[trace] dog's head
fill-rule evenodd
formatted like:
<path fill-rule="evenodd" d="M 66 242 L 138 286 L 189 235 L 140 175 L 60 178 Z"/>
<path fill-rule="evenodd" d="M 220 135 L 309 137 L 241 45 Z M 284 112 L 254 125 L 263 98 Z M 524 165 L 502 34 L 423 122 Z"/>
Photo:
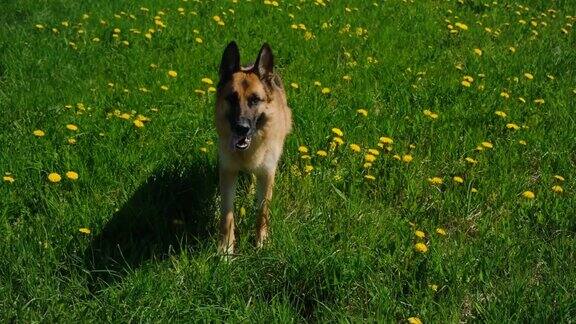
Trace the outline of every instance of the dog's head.
<path fill-rule="evenodd" d="M 241 67 L 240 62 L 240 55 L 238 47 L 234 41 L 228 44 L 223 54 L 219 70 L 218 99 L 217 109 L 220 116 L 221 127 L 229 126 L 231 150 L 248 150 L 253 137 L 266 121 L 269 107 L 273 99 L 274 76 L 273 71 L 273 55 L 269 45 L 265 43 L 261 48 L 254 64 L 248 67 Z"/>

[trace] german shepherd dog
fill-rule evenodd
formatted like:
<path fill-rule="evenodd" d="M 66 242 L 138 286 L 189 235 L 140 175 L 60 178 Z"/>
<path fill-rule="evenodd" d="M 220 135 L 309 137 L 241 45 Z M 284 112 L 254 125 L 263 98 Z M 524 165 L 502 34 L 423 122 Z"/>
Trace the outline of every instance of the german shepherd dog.
<path fill-rule="evenodd" d="M 257 185 L 258 213 L 256 233 L 256 246 L 261 248 L 268 235 L 269 219 L 269 208 L 277 165 L 282 153 L 285 139 L 291 130 L 292 118 L 281 79 L 273 70 L 274 64 L 272 51 L 268 44 L 263 44 L 254 64 L 244 67 L 240 65 L 240 53 L 237 45 L 233 40 L 227 46 L 223 54 L 219 70 L 220 79 L 217 88 L 215 123 L 219 138 L 219 184 L 221 196 L 221 209 L 220 238 L 218 250 L 222 255 L 233 255 L 235 242 L 233 205 L 235 193 L 236 178 L 241 170 L 256 175 Z"/>

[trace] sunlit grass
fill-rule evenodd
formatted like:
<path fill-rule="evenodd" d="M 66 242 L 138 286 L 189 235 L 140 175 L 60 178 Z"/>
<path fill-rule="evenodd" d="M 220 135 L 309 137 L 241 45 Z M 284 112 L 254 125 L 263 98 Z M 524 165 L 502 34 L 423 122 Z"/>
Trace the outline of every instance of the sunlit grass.
<path fill-rule="evenodd" d="M 574 319 L 576 231 L 574 108 L 576 96 L 575 5 L 570 2 L 376 1 L 236 1 L 124 2 L 23 1 L 3 5 L 0 14 L 0 170 L 3 176 L 0 186 L 0 317 L 6 321 L 216 321 L 281 322 L 310 320 L 327 321 L 440 322 L 479 321 L 502 322 L 566 322 Z M 270 243 L 261 251 L 254 250 L 255 196 L 248 177 L 241 179 L 236 202 L 239 256 L 229 265 L 216 257 L 218 195 L 216 191 L 217 141 L 213 119 L 218 64 L 224 47 L 232 38 L 239 43 L 243 63 L 253 60 L 263 42 L 270 42 L 294 115 L 294 130 L 287 142 L 274 193 Z"/>

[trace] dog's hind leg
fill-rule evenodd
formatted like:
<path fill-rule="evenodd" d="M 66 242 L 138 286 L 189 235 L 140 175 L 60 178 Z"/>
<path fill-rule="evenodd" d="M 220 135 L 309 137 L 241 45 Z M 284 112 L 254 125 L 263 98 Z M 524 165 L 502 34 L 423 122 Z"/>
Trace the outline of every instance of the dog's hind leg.
<path fill-rule="evenodd" d="M 261 248 L 268 236 L 269 220 L 269 206 L 272 198 L 272 194 L 275 174 L 275 169 L 271 170 L 265 170 L 264 172 L 257 174 L 258 192 L 258 207 L 259 209 L 257 218 L 256 237 L 256 247 Z"/>
<path fill-rule="evenodd" d="M 218 248 L 218 252 L 223 255 L 232 255 L 234 252 L 234 243 L 235 239 L 234 232 L 234 217 L 233 213 L 236 179 L 239 171 L 225 169 L 221 165 L 219 175 L 220 190 L 221 196 L 221 209 L 220 232 L 220 240 Z"/>

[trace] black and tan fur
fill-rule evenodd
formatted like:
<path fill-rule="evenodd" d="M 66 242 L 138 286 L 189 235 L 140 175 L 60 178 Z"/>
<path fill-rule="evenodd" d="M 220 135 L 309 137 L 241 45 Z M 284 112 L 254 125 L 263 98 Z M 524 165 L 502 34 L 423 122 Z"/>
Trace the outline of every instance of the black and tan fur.
<path fill-rule="evenodd" d="M 291 131 L 292 119 L 281 79 L 273 70 L 273 53 L 267 44 L 263 45 L 254 64 L 248 67 L 241 67 L 239 50 L 235 42 L 231 42 L 224 51 L 219 71 L 220 79 L 217 90 L 215 121 L 219 139 L 219 170 L 221 199 L 221 211 L 219 252 L 225 255 L 234 254 L 234 220 L 233 207 L 236 179 L 240 170 L 256 175 L 257 183 L 258 215 L 256 233 L 256 246 L 261 247 L 268 236 L 269 218 L 269 208 L 277 165 L 282 154 L 285 138 Z"/>

